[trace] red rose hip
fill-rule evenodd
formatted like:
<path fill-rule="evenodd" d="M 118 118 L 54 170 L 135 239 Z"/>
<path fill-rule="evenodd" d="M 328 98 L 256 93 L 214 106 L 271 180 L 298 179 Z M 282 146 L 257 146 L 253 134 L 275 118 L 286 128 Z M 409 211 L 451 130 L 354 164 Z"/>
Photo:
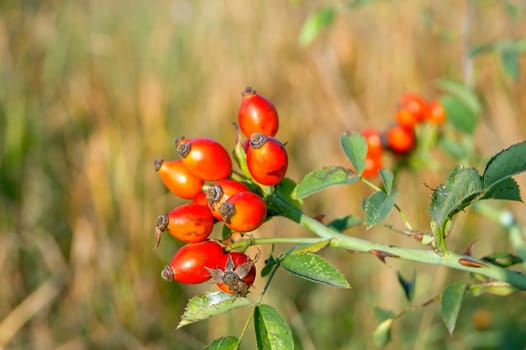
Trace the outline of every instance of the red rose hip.
<path fill-rule="evenodd" d="M 250 140 L 249 147 L 247 151 L 247 166 L 250 173 L 254 180 L 261 184 L 271 186 L 278 184 L 284 177 L 286 173 L 288 165 L 288 157 L 287 152 L 283 144 L 278 140 L 272 137 L 264 135 L 260 133 L 255 133 L 251 135 Z"/>
<path fill-rule="evenodd" d="M 195 243 L 189 243 L 180 248 L 174 255 L 169 263 L 164 268 L 161 273 L 161 277 L 167 281 L 175 281 L 188 284 L 193 284 L 205 282 L 211 277 L 208 269 L 214 269 L 220 267 L 222 263 L 220 260 L 224 253 L 224 249 L 216 242 L 209 240 Z"/>
<path fill-rule="evenodd" d="M 238 114 L 238 120 L 240 128 L 246 137 L 250 137 L 251 134 L 256 133 L 260 133 L 269 136 L 273 136 L 277 133 L 279 125 L 279 119 L 277 111 L 274 105 L 267 99 L 259 94 L 251 87 L 246 87 L 242 93 L 242 99 Z"/>

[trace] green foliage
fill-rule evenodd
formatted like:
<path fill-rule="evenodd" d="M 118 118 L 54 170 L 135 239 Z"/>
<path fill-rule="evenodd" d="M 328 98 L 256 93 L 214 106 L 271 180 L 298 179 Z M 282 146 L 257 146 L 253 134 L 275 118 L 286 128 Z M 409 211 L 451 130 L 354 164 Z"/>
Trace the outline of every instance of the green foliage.
<path fill-rule="evenodd" d="M 447 287 L 444 291 L 441 296 L 441 305 L 442 317 L 445 324 L 450 334 L 454 331 L 466 288 L 466 284 L 458 282 L 460 283 L 455 283 Z"/>
<path fill-rule="evenodd" d="M 520 142 L 522 143 L 515 144 L 493 156 L 487 163 L 482 177 L 484 186 L 487 191 L 491 191 L 503 181 L 507 180 L 512 176 L 522 172 L 526 171 L 526 142 Z M 503 192 L 509 195 L 509 198 L 498 198 L 501 199 L 507 199 L 516 200 L 521 196 L 513 190 L 519 191 L 515 183 L 510 185 L 509 180 L 504 188 L 511 188 L 511 192 L 509 189 Z"/>
<path fill-rule="evenodd" d="M 378 224 L 384 220 L 394 207 L 395 203 L 395 196 L 394 192 L 389 195 L 382 191 L 377 191 L 372 194 L 366 199 L 364 204 L 365 220 L 365 224 L 368 229 Z"/>
<path fill-rule="evenodd" d="M 253 304 L 249 299 L 241 297 L 236 297 L 230 294 L 217 291 L 194 297 L 189 300 L 184 313 L 181 318 L 181 320 L 177 327 L 178 328 L 191 324 L 198 321 L 204 320 L 209 318 L 238 308 L 247 306 Z"/>
<path fill-rule="evenodd" d="M 365 167 L 365 161 L 367 150 L 367 144 L 365 139 L 360 133 L 355 133 L 350 135 L 345 134 L 341 136 L 340 141 L 341 146 L 346 156 L 354 167 L 358 175 L 361 175 Z"/>
<path fill-rule="evenodd" d="M 410 280 L 408 280 L 402 276 L 402 275 L 398 270 L 397 274 L 399 283 L 401 286 L 404 292 L 404 294 L 406 298 L 409 302 L 412 301 L 415 293 L 416 283 L 416 276 L 415 272 Z"/>
<path fill-rule="evenodd" d="M 434 222 L 441 226 L 456 213 L 462 210 L 472 203 L 475 198 L 482 193 L 482 182 L 478 173 L 474 168 L 465 168 L 461 166 L 457 166 L 449 176 L 445 184 L 438 186 L 433 193 L 429 209 L 430 214 Z"/>
<path fill-rule="evenodd" d="M 265 304 L 261 304 L 256 307 L 254 311 L 254 324 L 258 349 L 261 350 L 269 350 L 294 349 L 294 342 L 292 337 L 292 333 L 287 323 L 279 313 L 275 309 L 270 306 Z"/>
<path fill-rule="evenodd" d="M 239 347 L 239 339 L 236 337 L 230 336 L 226 336 L 228 337 L 222 337 L 214 340 L 209 344 L 206 346 L 204 350 L 237 350 Z"/>
<path fill-rule="evenodd" d="M 332 265 L 318 255 L 311 253 L 293 253 L 286 256 L 281 263 L 284 268 L 291 273 L 297 276 L 311 281 L 320 283 L 335 287 L 344 288 L 350 288 L 349 284 L 343 275 Z"/>
<path fill-rule="evenodd" d="M 359 177 L 355 176 L 350 169 L 338 166 L 327 166 L 308 173 L 305 176 L 295 188 L 292 194 L 292 198 L 297 199 L 302 199 L 331 186 L 345 184 L 351 184 L 359 181 Z"/>
<path fill-rule="evenodd" d="M 328 7 L 322 8 L 310 14 L 304 22 L 302 28 L 300 32 L 299 41 L 302 46 L 306 46 L 310 44 L 319 34 L 323 29 L 329 27 L 332 23 L 336 14 L 336 9 L 330 6 Z"/>
<path fill-rule="evenodd" d="M 479 116 L 482 110 L 482 106 L 478 97 L 474 91 L 463 84 L 454 80 L 440 79 L 436 83 L 445 93 L 440 100 L 447 114 L 448 120 L 455 128 L 467 134 L 472 134 L 474 131 L 478 121 Z"/>

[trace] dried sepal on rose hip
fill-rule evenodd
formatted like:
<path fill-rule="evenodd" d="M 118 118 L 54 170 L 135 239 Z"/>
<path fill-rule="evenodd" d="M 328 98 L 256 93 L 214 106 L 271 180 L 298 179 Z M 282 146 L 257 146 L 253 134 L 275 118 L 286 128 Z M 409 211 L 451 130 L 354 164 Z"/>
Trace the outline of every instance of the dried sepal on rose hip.
<path fill-rule="evenodd" d="M 256 133 L 261 133 L 268 136 L 273 136 L 277 133 L 279 125 L 279 119 L 277 111 L 274 105 L 266 98 L 256 92 L 256 90 L 251 87 L 246 87 L 242 93 L 242 99 L 238 114 L 238 120 L 240 128 L 246 137 L 250 137 L 251 134 Z"/>
<path fill-rule="evenodd" d="M 235 180 L 227 179 L 219 180 L 211 184 L 207 188 L 205 193 L 206 193 L 207 204 L 212 213 L 217 220 L 224 220 L 219 211 L 220 206 L 230 198 L 231 196 L 241 192 L 249 192 L 249 188 L 242 183 Z"/>
<path fill-rule="evenodd" d="M 247 232 L 252 231 L 259 227 L 265 220 L 267 211 L 264 199 L 258 195 L 252 192 L 240 192 L 228 198 L 219 208 L 219 213 L 221 214 L 222 220 L 229 229 L 239 232 Z"/>
<path fill-rule="evenodd" d="M 165 186 L 173 193 L 178 196 L 185 199 L 192 199 L 202 191 L 204 180 L 194 175 L 186 168 L 181 160 L 161 160 L 155 160 L 155 168 Z"/>
<path fill-rule="evenodd" d="M 232 162 L 228 151 L 219 143 L 212 139 L 203 137 L 189 139 L 182 137 L 175 140 L 177 152 L 182 159 L 184 165 L 194 175 L 204 180 L 211 181 L 228 178 L 231 174 L 232 170 Z"/>
<path fill-rule="evenodd" d="M 210 274 L 212 279 L 220 289 L 227 293 L 243 297 L 247 295 L 256 277 L 256 271 L 255 262 L 257 261 L 259 254 L 253 259 L 249 258 L 246 254 L 237 252 L 231 252 L 222 256 L 219 262 L 219 268 L 206 268 Z"/>
<path fill-rule="evenodd" d="M 191 203 L 186 203 L 175 208 L 166 214 L 161 215 L 156 219 L 155 230 L 155 247 L 159 246 L 162 232 L 167 231 L 174 237 L 184 242 L 197 242 L 205 240 L 209 236 L 213 229 L 214 223 L 214 217 L 207 206 Z"/>
<path fill-rule="evenodd" d="M 275 138 L 258 133 L 251 134 L 246 157 L 247 165 L 249 171 L 254 180 L 263 185 L 273 186 L 278 184 L 284 177 L 286 173 L 288 165 L 288 155 L 285 147 L 280 141 Z"/>
<path fill-rule="evenodd" d="M 161 277 L 165 280 L 170 282 L 175 281 L 188 284 L 202 283 L 210 279 L 210 273 L 208 269 L 215 269 L 221 267 L 222 262 L 221 259 L 224 253 L 223 247 L 215 241 L 205 240 L 205 241 L 194 243 L 189 243 L 180 248 L 173 256 L 169 264 L 165 266 L 161 273 Z"/>

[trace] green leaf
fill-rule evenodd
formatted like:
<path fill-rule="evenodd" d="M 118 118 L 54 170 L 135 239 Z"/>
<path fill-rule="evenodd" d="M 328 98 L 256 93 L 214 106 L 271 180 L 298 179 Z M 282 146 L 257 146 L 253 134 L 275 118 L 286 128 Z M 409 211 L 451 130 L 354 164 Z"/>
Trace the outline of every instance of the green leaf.
<path fill-rule="evenodd" d="M 441 307 L 442 317 L 445 324 L 450 334 L 454 331 L 466 288 L 466 284 L 458 282 L 460 283 L 455 283 L 447 287 L 442 294 L 441 301 Z"/>
<path fill-rule="evenodd" d="M 376 191 L 365 200 L 364 210 L 365 214 L 365 224 L 368 229 L 376 225 L 386 218 L 391 211 L 394 206 L 395 202 L 395 194 L 388 195 L 382 191 Z"/>
<path fill-rule="evenodd" d="M 472 203 L 477 196 L 482 193 L 482 185 L 480 177 L 477 171 L 473 168 L 465 168 L 461 166 L 457 166 L 450 174 L 445 184 L 438 186 L 433 193 L 429 209 L 430 214 L 433 220 L 441 227 L 446 220 Z"/>
<path fill-rule="evenodd" d="M 504 180 L 499 182 L 493 186 L 492 186 L 487 190 L 485 192 L 481 199 L 490 199 L 507 200 L 522 201 L 520 193 L 520 189 L 516 181 L 512 178 L 507 178 Z"/>
<path fill-rule="evenodd" d="M 279 261 L 275 259 L 271 254 L 268 259 L 265 260 L 265 265 L 261 271 L 261 276 L 264 277 L 268 275 Z"/>
<path fill-rule="evenodd" d="M 385 347 L 391 340 L 391 329 L 393 321 L 393 319 L 386 319 L 378 325 L 378 326 L 373 333 L 373 342 L 376 347 Z"/>
<path fill-rule="evenodd" d="M 518 79 L 520 75 L 519 54 L 515 48 L 507 46 L 508 47 L 503 47 L 500 51 L 500 58 L 501 64 L 506 74 L 513 79 L 516 80 Z"/>
<path fill-rule="evenodd" d="M 393 182 L 394 176 L 392 172 L 386 169 L 380 169 L 379 173 L 381 178 L 384 185 L 385 192 L 389 195 L 391 193 L 393 186 Z"/>
<path fill-rule="evenodd" d="M 265 304 L 257 305 L 254 311 L 254 324 L 258 350 L 271 350 L 294 349 L 294 343 L 291 330 L 288 325 L 279 313 L 275 309 L 270 306 Z"/>
<path fill-rule="evenodd" d="M 397 271 L 398 279 L 399 282 L 403 290 L 407 300 L 410 302 L 413 299 L 415 290 L 416 282 L 416 274 L 414 273 L 412 278 L 410 279 L 412 280 L 408 280 L 403 277 L 399 271 Z"/>
<path fill-rule="evenodd" d="M 306 46 L 310 44 L 318 35 L 322 30 L 332 24 L 334 18 L 336 14 L 336 9 L 332 7 L 325 7 L 314 12 L 310 14 L 306 20 L 305 20 L 300 33 L 299 41 L 302 46 Z"/>
<path fill-rule="evenodd" d="M 239 347 L 239 340 L 237 337 L 231 336 L 225 336 L 227 337 L 222 337 L 214 340 L 205 347 L 204 350 L 237 350 Z"/>
<path fill-rule="evenodd" d="M 515 144 L 503 150 L 495 155 L 488 161 L 483 174 L 483 181 L 484 187 L 487 191 L 491 190 L 491 187 L 508 178 L 519 173 L 526 171 L 526 141 Z"/>
<path fill-rule="evenodd" d="M 478 296 L 486 294 L 500 296 L 507 296 L 515 293 L 519 290 L 508 283 L 497 281 L 488 282 L 479 284 L 472 284 L 469 286 L 469 290 L 474 296 Z"/>
<path fill-rule="evenodd" d="M 440 88 L 446 92 L 451 96 L 456 98 L 470 111 L 476 116 L 482 111 L 482 106 L 480 101 L 476 93 L 471 89 L 464 84 L 460 82 L 452 80 L 446 79 L 439 79 L 436 83 Z"/>
<path fill-rule="evenodd" d="M 313 171 L 307 174 L 295 188 L 292 194 L 292 198 L 297 199 L 302 199 L 312 194 L 331 186 L 345 184 L 351 184 L 359 181 L 359 177 L 355 176 L 350 169 L 337 166 L 328 166 Z"/>
<path fill-rule="evenodd" d="M 327 239 L 328 240 L 323 240 L 310 244 L 301 245 L 297 246 L 292 250 L 293 254 L 304 253 L 317 253 L 328 246 L 329 245 L 331 240 Z"/>
<path fill-rule="evenodd" d="M 342 274 L 332 265 L 318 255 L 311 253 L 293 253 L 286 256 L 281 263 L 284 268 L 291 273 L 297 276 L 311 281 L 329 285 L 330 286 L 345 288 L 350 288 L 349 284 Z"/>
<path fill-rule="evenodd" d="M 298 209 L 302 209 L 303 201 L 300 199 L 293 198 L 293 193 L 297 185 L 294 181 L 288 178 L 283 178 L 277 186 L 277 191 L 282 194 L 286 199 L 287 197 L 288 202 Z"/>
<path fill-rule="evenodd" d="M 327 224 L 328 227 L 336 230 L 340 232 L 342 232 L 347 229 L 360 225 L 362 221 L 361 221 L 360 217 L 347 215 L 347 216 L 340 217 L 333 220 Z"/>
<path fill-rule="evenodd" d="M 487 256 L 485 256 L 480 260 L 488 262 L 501 267 L 506 268 L 523 262 L 523 260 L 519 257 L 510 253 L 501 252 L 497 252 Z"/>
<path fill-rule="evenodd" d="M 474 132 L 477 122 L 478 118 L 478 114 L 472 111 L 463 101 L 456 97 L 446 95 L 440 98 L 441 103 L 445 110 L 447 114 L 448 120 L 455 128 L 465 133 L 470 134 Z"/>
<path fill-rule="evenodd" d="M 365 167 L 366 162 L 365 162 L 367 150 L 367 145 L 366 140 L 362 134 L 358 133 L 354 133 L 350 135 L 345 134 L 341 136 L 340 141 L 343 150 L 346 156 L 349 160 L 355 169 L 357 174 L 361 175 Z"/>
<path fill-rule="evenodd" d="M 251 305 L 252 303 L 249 299 L 242 297 L 236 297 L 230 294 L 219 292 L 213 292 L 206 294 L 197 296 L 190 299 L 187 304 L 185 311 L 177 328 L 180 328 L 189 324 L 199 321 L 245 306 Z"/>
<path fill-rule="evenodd" d="M 396 314 L 393 311 L 385 309 L 379 307 L 375 307 L 374 309 L 375 317 L 379 322 L 382 322 L 388 319 L 392 319 L 395 318 Z"/>

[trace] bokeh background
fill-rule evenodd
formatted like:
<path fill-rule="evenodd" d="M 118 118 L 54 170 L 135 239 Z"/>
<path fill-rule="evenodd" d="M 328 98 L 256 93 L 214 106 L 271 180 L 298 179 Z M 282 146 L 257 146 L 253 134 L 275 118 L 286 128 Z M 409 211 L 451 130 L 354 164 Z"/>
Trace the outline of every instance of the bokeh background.
<path fill-rule="evenodd" d="M 175 158 L 173 140 L 177 135 L 214 137 L 230 149 L 234 143 L 234 128 L 242 88 L 250 84 L 276 104 L 282 121 L 277 137 L 286 142 L 290 157 L 289 177 L 298 181 L 308 171 L 321 166 L 347 164 L 339 147 L 340 134 L 368 127 L 386 128 L 392 124 L 397 101 L 403 92 L 415 91 L 430 99 L 441 96 L 434 81 L 444 77 L 472 84 L 484 103 L 484 113 L 471 141 L 482 161 L 496 151 L 526 138 L 526 76 L 522 71 L 514 80 L 503 69 L 498 54 L 490 53 L 466 60 L 466 52 L 473 46 L 526 37 L 526 10 L 524 2 L 488 0 L 332 1 L 145 1 L 62 1 L 2 0 L 0 10 L 0 349 L 201 349 L 214 337 L 239 334 L 250 310 L 240 310 L 176 330 L 188 297 L 214 289 L 214 285 L 187 286 L 162 282 L 160 271 L 180 244 L 167 235 L 158 250 L 152 250 L 154 218 L 183 202 L 168 193 L 152 167 L 156 158 Z M 413 311 L 398 284 L 397 271 L 409 279 L 416 274 L 415 306 L 436 297 L 450 281 L 468 281 L 468 275 L 438 268 L 394 261 L 383 264 L 373 257 L 329 250 L 322 255 L 338 266 L 354 287 L 347 291 L 316 285 L 279 272 L 264 301 L 274 306 L 289 321 L 299 349 L 373 349 L 372 333 L 378 323 L 374 316 L 375 306 L 394 311 L 410 310 L 394 323 L 391 349 L 466 349 L 521 348 L 525 345 L 526 311 L 523 293 L 505 298 L 493 296 L 466 297 L 455 334 L 449 336 L 441 320 L 438 303 Z M 399 173 L 400 204 L 418 230 L 429 230 L 426 210 L 432 187 L 438 185 L 456 162 L 438 150 L 441 168 Z M 459 252 L 476 239 L 475 254 L 480 256 L 511 247 L 505 230 L 482 216 L 468 212 L 456 221 L 449 245 Z M 362 215 L 361 201 L 371 191 L 359 184 L 327 190 L 306 200 L 306 210 L 313 215 L 322 213 L 331 218 L 347 214 Z M 302 25 L 310 13 L 330 4 L 338 10 L 332 25 L 307 46 L 299 43 Z M 252 234 L 259 237 L 275 235 L 312 236 L 309 232 L 282 219 L 274 219 Z M 415 247 L 417 243 L 382 227 L 367 231 L 361 226 L 349 234 Z M 511 208 L 520 222 L 526 224 L 525 206 L 491 203 L 498 208 Z M 241 348 L 256 348 L 251 328 Z M 400 221 L 394 213 L 387 221 L 401 228 Z M 258 279 L 252 297 L 260 291 L 265 280 Z M 524 189 L 525 177 L 517 177 Z M 517 62 L 524 68 L 524 57 Z"/>

